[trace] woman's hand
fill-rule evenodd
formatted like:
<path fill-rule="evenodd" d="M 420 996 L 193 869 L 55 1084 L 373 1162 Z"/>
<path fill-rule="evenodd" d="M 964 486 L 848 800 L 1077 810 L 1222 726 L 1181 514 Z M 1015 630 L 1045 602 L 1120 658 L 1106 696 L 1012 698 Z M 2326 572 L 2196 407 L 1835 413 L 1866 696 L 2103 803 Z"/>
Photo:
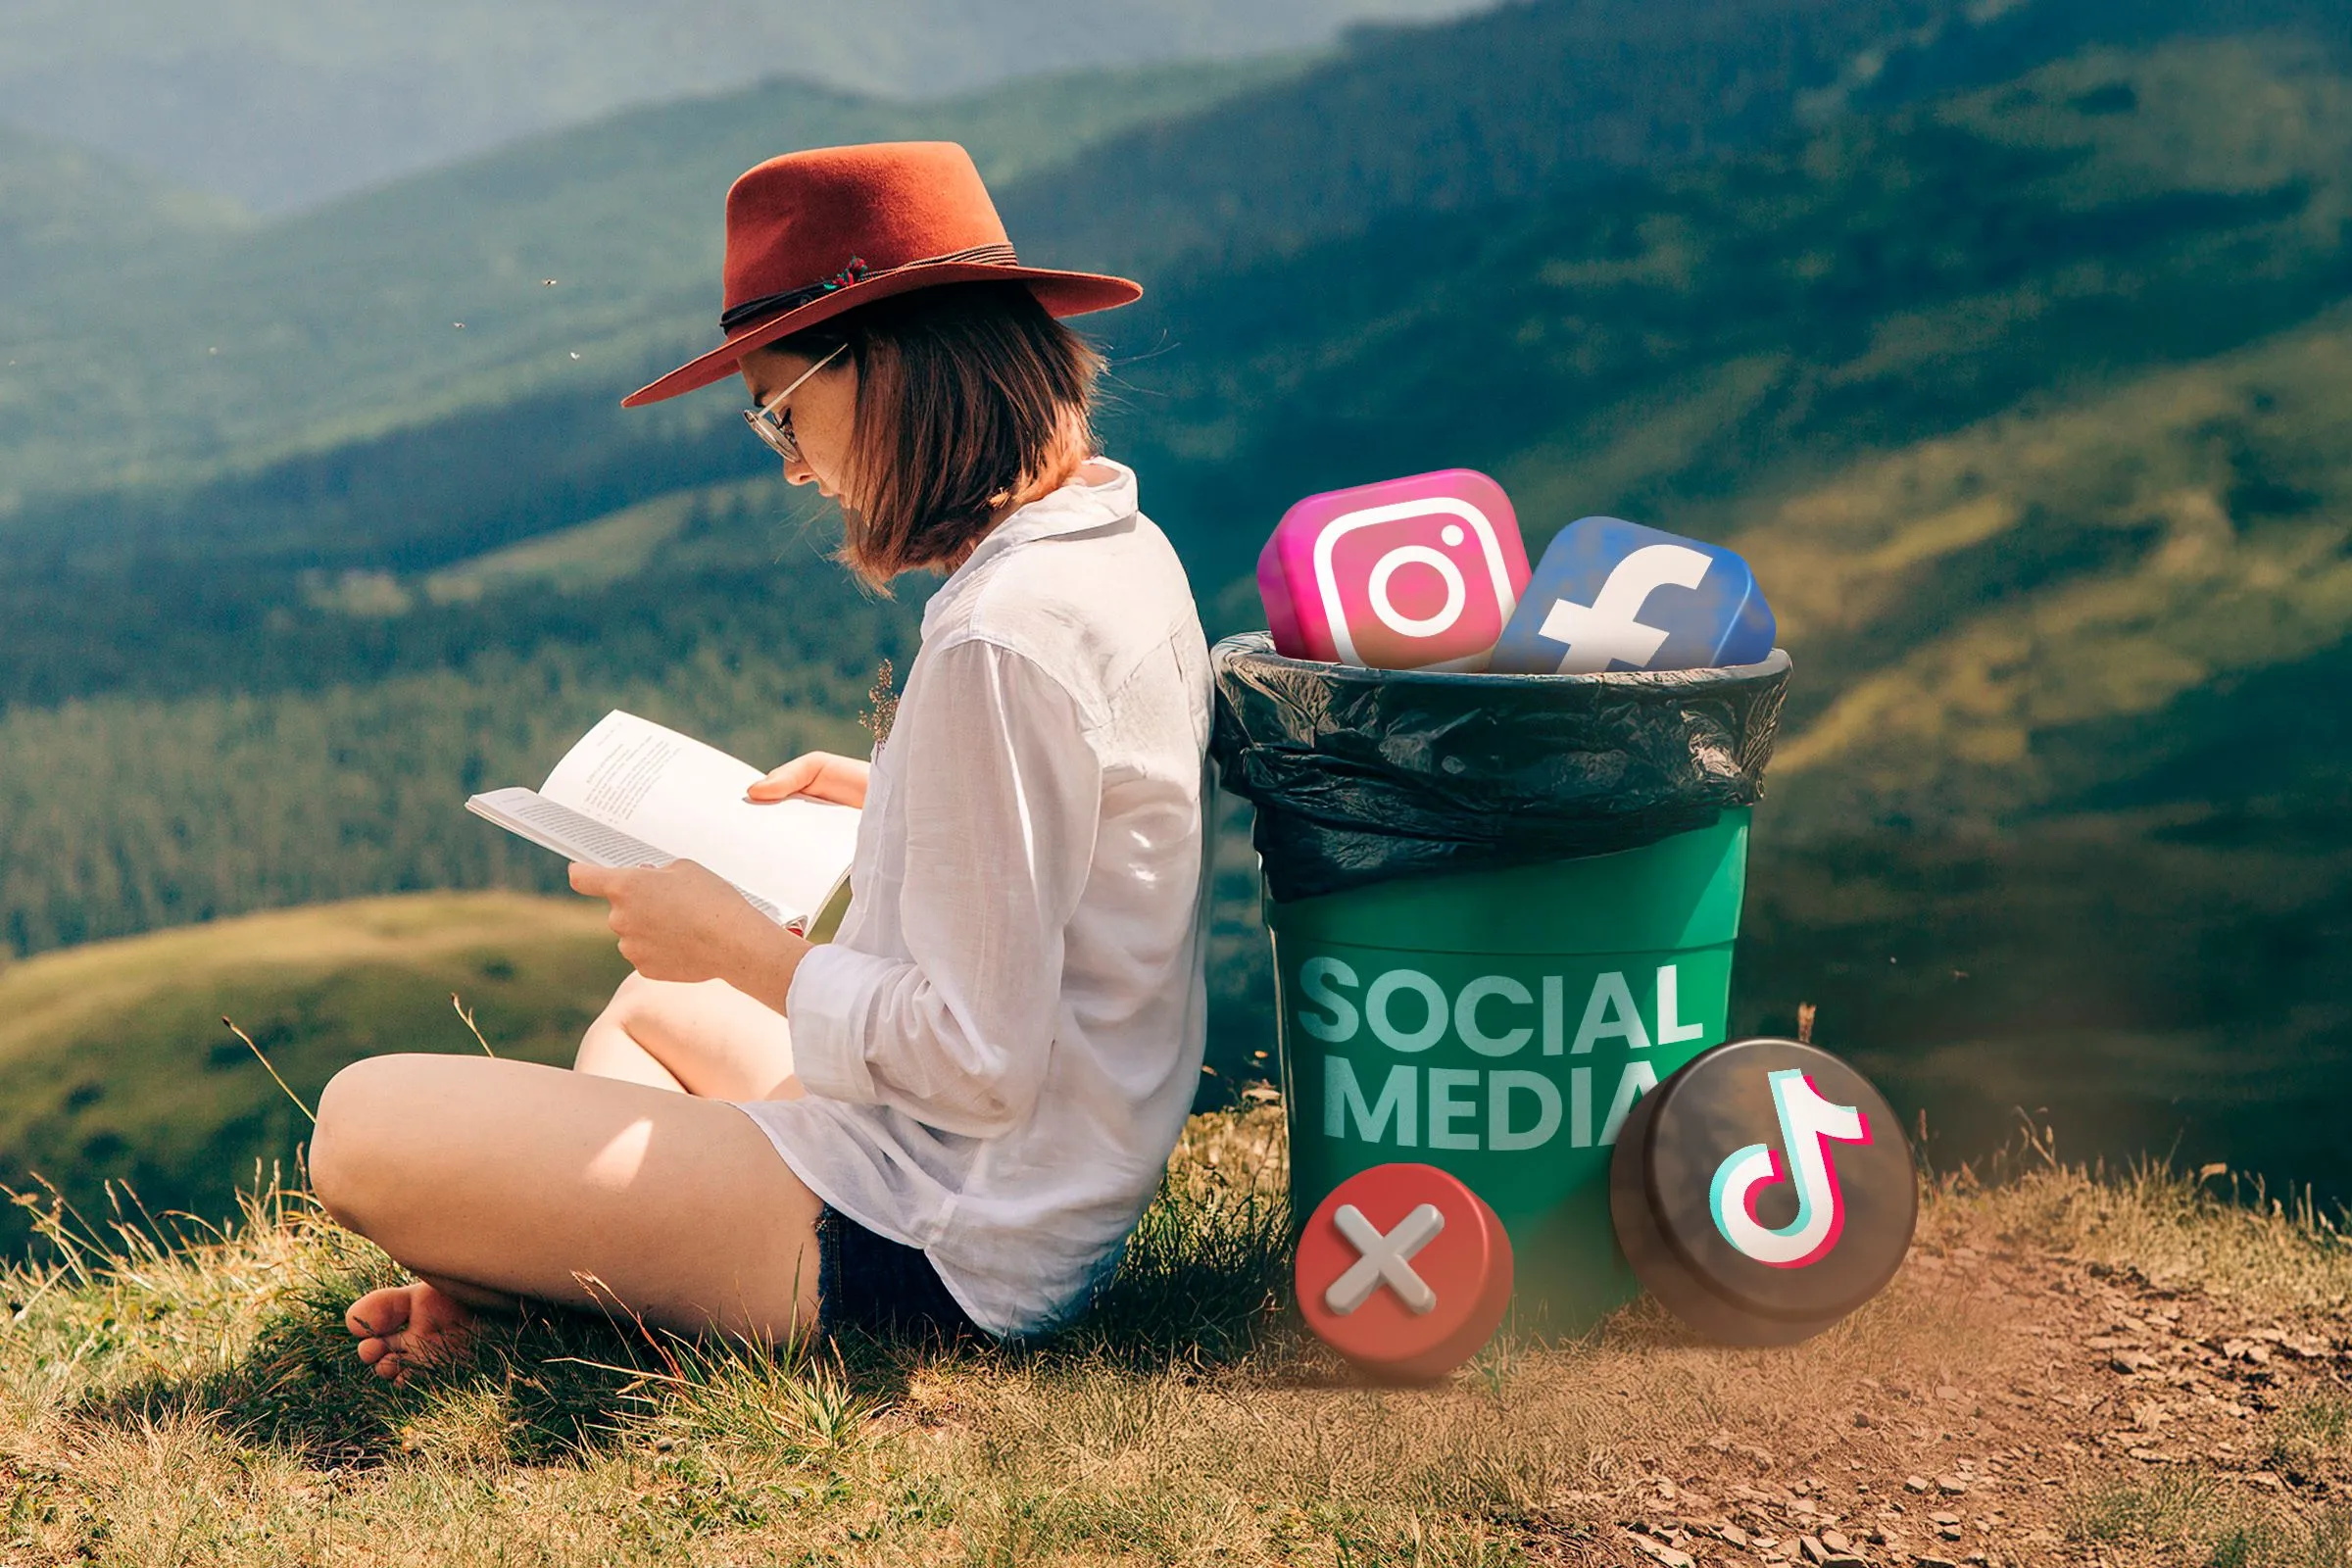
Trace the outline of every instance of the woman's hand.
<path fill-rule="evenodd" d="M 750 786 L 746 797 L 755 803 L 772 803 L 800 795 L 862 808 L 865 802 L 870 765 L 865 760 L 823 752 L 809 752 L 792 760 Z"/>
<path fill-rule="evenodd" d="M 810 944 L 763 917 L 731 885 L 695 861 L 679 860 L 659 868 L 612 868 L 574 862 L 569 869 L 572 889 L 610 902 L 610 921 L 623 957 L 647 979 L 691 983 L 720 978 L 781 1012 L 793 972 Z"/>

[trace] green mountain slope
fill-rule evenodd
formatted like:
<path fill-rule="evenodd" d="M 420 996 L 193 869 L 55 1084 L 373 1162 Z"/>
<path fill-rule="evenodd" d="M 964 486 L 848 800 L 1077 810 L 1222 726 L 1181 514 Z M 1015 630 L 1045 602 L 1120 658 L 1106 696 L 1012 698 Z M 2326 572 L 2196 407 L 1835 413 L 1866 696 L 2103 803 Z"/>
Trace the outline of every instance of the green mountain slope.
<path fill-rule="evenodd" d="M 1592 184 L 1767 147 L 1792 128 L 1998 82 L 2094 47 L 2144 49 L 2172 40 L 2280 34 L 2352 47 L 2352 15 L 2325 0 L 2146 0 L 2118 8 L 2052 0 L 1969 4 L 1938 0 L 1710 0 L 1631 8 L 1598 0 L 1534 0 L 1446 24 L 1369 37 L 1299 79 L 1248 95 L 1205 116 L 1139 126 L 1096 152 L 1088 181 L 1025 187 L 1010 205 L 1021 228 L 1048 231 L 1087 265 L 1223 272 L 1327 239 L 1360 233 L 1398 213 L 1466 212 L 1500 202 L 1568 204 Z M 1179 332 L 1200 324 L 1168 311 Z"/>
<path fill-rule="evenodd" d="M 2120 1156 L 2182 1137 L 2192 1156 L 2350 1189 L 2332 1104 L 2352 1062 L 2352 1017 L 2338 955 L 2352 935 L 2352 853 L 2344 847 L 2346 724 L 2339 693 L 2352 666 L 2352 465 L 2336 436 L 2352 413 L 2352 312 L 2273 341 L 2031 416 L 2007 416 L 1869 463 L 1788 498 L 1734 539 L 1769 582 L 1786 583 L 1787 641 L 1824 651 L 1799 668 L 1822 688 L 1781 753 L 1762 825 L 1746 979 L 1758 1006 L 1783 1019 L 1803 996 L 1913 1103 L 1935 1103 L 1959 1148 L 1980 1148 L 2009 1132 L 2012 1105 L 2042 1106 L 2080 1152 Z"/>
<path fill-rule="evenodd" d="M 1298 69 L 1299 58 L 1054 76 L 960 99 L 906 102 L 850 95 L 796 80 L 631 112 L 204 244 L 124 248 L 106 265 L 38 288 L 0 273 L 0 401 L 14 416 L 0 431 L 0 512 L 14 495 L 143 478 L 170 486 L 229 460 L 242 466 L 533 392 L 590 391 L 609 402 L 631 387 L 640 368 L 708 345 L 714 336 L 724 191 L 739 172 L 762 159 L 802 147 L 871 140 L 947 138 L 966 144 L 989 179 L 1005 184 L 1068 162 L 1092 142 L 1144 120 L 1183 113 Z M 146 397 L 169 396 L 172 418 L 139 417 Z"/>
<path fill-rule="evenodd" d="M 2345 302 L 2352 299 L 2352 99 L 2341 55 L 2301 38 L 2261 36 L 2089 53 L 2004 85 L 1821 130 L 1779 150 L 1567 202 L 1403 222 L 1243 274 L 1132 437 L 1169 514 L 1200 519 L 1195 560 L 1240 572 L 1280 509 L 1298 493 L 1406 467 L 1467 462 L 1505 479 L 1534 548 L 1577 514 L 1609 512 L 1734 543 L 1758 564 L 1798 663 L 1785 743 L 1760 829 L 1738 1023 L 1788 1032 L 1800 999 L 1822 1005 L 1826 1041 L 1862 1054 L 1906 1105 L 1932 1104 L 1955 1152 L 1979 1151 L 2011 1131 L 2010 1105 L 2046 1106 L 2079 1153 L 2164 1147 L 2352 1190 L 2328 1107 L 2352 1065 L 2352 1016 L 2334 956 L 2352 930 L 2352 859 L 2340 848 L 2351 482 L 2336 436 L 2352 407 Z M 1226 625 L 1257 622 L 1254 586 L 1237 577 L 1216 607 Z"/>
<path fill-rule="evenodd" d="M 1152 363 L 1150 413 L 1122 432 L 1184 489 L 1181 507 L 1217 527 L 1222 572 L 1240 571 L 1290 498 L 1408 461 L 1489 466 L 1509 486 L 1533 542 L 1586 512 L 1620 509 L 1669 527 L 1719 535 L 1750 521 L 1782 491 L 1862 455 L 2109 384 L 2158 364 L 2195 361 L 2299 322 L 2351 293 L 2352 83 L 2341 58 L 2299 40 L 2181 43 L 2139 54 L 2093 51 L 2007 85 L 1823 128 L 1773 151 L 1581 196 L 1397 221 L 1162 302 L 1198 323 L 1186 355 Z"/>
<path fill-rule="evenodd" d="M 1010 205 L 1022 228 L 1053 233 L 1082 265 L 1155 270 L 1175 262 L 1219 269 L 1365 228 L 1394 212 L 1466 209 L 1755 145 L 1784 131 L 1807 95 L 1834 91 L 1862 56 L 1958 50 L 1975 29 L 1963 7 L 1940 0 L 1744 0 L 1626 7 L 1593 0 L 1534 0 L 1450 24 L 1367 36 L 1301 79 L 1259 90 L 1212 115 L 1141 126 L 1114 141 L 1087 181 L 1025 188 Z"/>
<path fill-rule="evenodd" d="M 251 1184 L 255 1161 L 291 1163 L 309 1122 L 220 1019 L 233 1018 L 307 1104 L 341 1065 L 385 1051 L 474 1052 L 481 1049 L 450 1004 L 457 993 L 498 1055 L 567 1064 L 580 1035 L 625 971 L 596 904 L 476 893 L 380 899 L 262 915 L 74 950 L 0 968 L 0 1183 L 20 1191 L 43 1176 L 93 1219 L 108 1214 L 103 1183 L 126 1180 L 153 1213 L 177 1208 L 211 1219 L 230 1213 L 235 1184 Z M 15 1252 L 26 1236 L 21 1209 L 0 1217 L 0 1251 Z"/>
<path fill-rule="evenodd" d="M 2012 821 L 2092 796 L 2113 805 L 2153 804 L 2170 794 L 2142 776 L 2206 737 L 2154 721 L 2189 695 L 2274 665 L 2296 666 L 2333 647 L 2352 629 L 2352 456 L 2337 437 L 2352 421 L 2352 306 L 2310 327 L 2237 355 L 2152 376 L 2103 398 L 2031 416 L 2011 416 L 1904 451 L 1784 501 L 1733 539 L 1770 580 L 1793 585 L 1778 606 L 1791 644 L 1822 643 L 1835 699 L 1783 749 L 1776 767 L 1813 822 L 1829 825 L 1865 810 L 1922 819 Z M 1902 644 L 1840 682 L 1837 652 L 1895 643 Z M 2146 727 L 2119 780 L 2117 727 Z M 1974 612 L 1941 619 L 1925 612 L 1949 600 L 1974 601 Z M 2022 591 L 1995 598 L 1983 580 L 1997 574 Z M 2045 563 L 2039 583 L 2018 583 L 2026 563 Z"/>

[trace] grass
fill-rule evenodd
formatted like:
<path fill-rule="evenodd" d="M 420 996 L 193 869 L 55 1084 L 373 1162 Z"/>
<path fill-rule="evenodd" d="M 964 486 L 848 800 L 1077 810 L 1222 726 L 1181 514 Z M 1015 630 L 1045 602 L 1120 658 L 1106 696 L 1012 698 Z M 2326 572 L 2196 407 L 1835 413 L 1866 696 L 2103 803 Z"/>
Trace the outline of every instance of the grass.
<path fill-rule="evenodd" d="M 1287 1304 L 1281 1113 L 1259 1104 L 1196 1118 L 1121 1268 L 1088 1316 L 1044 1345 L 946 1350 L 867 1341 L 755 1348 L 644 1332 L 625 1315 L 532 1315 L 485 1336 L 470 1363 L 397 1392 L 360 1369 L 338 1321 L 345 1302 L 398 1270 L 283 1183 L 247 1195 L 238 1222 L 217 1231 L 121 1206 L 97 1217 L 37 1203 L 46 1252 L 0 1275 L 0 1561 L 154 1563 L 1162 1562 L 1468 1564 L 1621 1560 L 1626 1498 L 1772 1473 L 1811 1495 L 1851 1445 L 1853 1393 L 1977 1380 L 1990 1328 L 1941 1290 L 1896 1291 L 1819 1339 L 1785 1352 L 1725 1351 L 1696 1344 L 1644 1304 L 1574 1345 L 1499 1344 L 1434 1390 L 1369 1389 L 1302 1336 Z M 2150 1167 L 2113 1178 L 2045 1166 L 1986 1187 L 1966 1176 L 1928 1187 L 1921 1247 L 1936 1252 L 2015 1246 L 2282 1306 L 2340 1301 L 2352 1265 L 2336 1233 L 2306 1214 Z M 2337 1563 L 2352 1541 L 2352 1515 L 2249 1498 L 2193 1468 L 2149 1475 L 2065 1473 L 2052 1540 L 2070 1554 L 2219 1565 Z M 2322 1470 L 2345 1456 L 2352 1405 L 2323 1394 L 2272 1418 L 2269 1450 Z M 1731 1476 L 1688 1475 L 1692 1456 L 1720 1455 Z"/>
<path fill-rule="evenodd" d="M 325 1220 L 306 1195 L 277 1184 L 247 1198 L 240 1223 L 222 1232 L 142 1216 L 133 1200 L 95 1221 L 52 1201 L 36 1206 L 49 1256 L 6 1276 L 11 1321 L 0 1341 L 0 1463 L 17 1488 L 6 1550 L 136 1561 L 252 1560 L 341 1537 L 432 1544 L 461 1562 L 519 1548 L 519 1559 L 671 1560 L 691 1541 L 877 1540 L 919 1535 L 969 1515 L 973 1473 L 1017 1471 L 1021 1485 L 996 1499 L 985 1529 L 1007 1544 L 1074 1528 L 1054 1478 L 1063 1460 L 1109 1454 L 1157 1426 L 1206 1366 L 1241 1364 L 1272 1342 L 1283 1210 L 1266 1164 L 1267 1116 L 1198 1122 L 1179 1166 L 1095 1313 L 1044 1348 L 940 1354 L 876 1344 L 779 1347 L 775 1354 L 646 1333 L 625 1316 L 532 1316 L 487 1338 L 473 1364 L 416 1395 L 391 1390 L 358 1366 L 338 1320 L 352 1295 L 399 1277 L 382 1254 Z M 926 1479 L 914 1463 L 929 1422 L 978 1396 L 985 1419 L 957 1445 L 957 1472 Z M 1089 1519 L 1085 1533 L 1152 1534 L 1144 1521 Z"/>
<path fill-rule="evenodd" d="M 2352 1302 L 2352 1245 L 2347 1245 L 2342 1211 L 2327 1212 L 2306 1192 L 2280 1199 L 2260 1182 L 2233 1179 L 2217 1165 L 2195 1174 L 2142 1159 L 2120 1171 L 2046 1163 L 1985 1186 L 1965 1175 L 1956 1184 L 1972 1219 L 2002 1244 L 2043 1250 L 2110 1270 L 2132 1270 L 2158 1289 L 2194 1289 L 2271 1311 L 2339 1311 Z"/>
<path fill-rule="evenodd" d="M 2082 1499 L 2068 1531 L 2070 1544 L 2094 1548 L 2154 1550 L 2174 1560 L 2215 1568 L 2336 1568 L 2352 1559 L 2352 1508 L 2329 1506 L 2310 1520 L 2289 1522 L 2263 1516 L 2234 1503 L 2214 1481 L 2194 1475 L 2175 1475 L 2144 1483 L 2115 1483 Z"/>
<path fill-rule="evenodd" d="M 321 970 L 357 963 L 415 962 L 507 943 L 611 937 L 600 908 L 593 903 L 492 893 L 383 898 L 280 910 L 60 951 L 0 968 L 0 1062 L 104 1032 L 118 1039 L 126 1014 L 158 997 L 227 972 Z"/>

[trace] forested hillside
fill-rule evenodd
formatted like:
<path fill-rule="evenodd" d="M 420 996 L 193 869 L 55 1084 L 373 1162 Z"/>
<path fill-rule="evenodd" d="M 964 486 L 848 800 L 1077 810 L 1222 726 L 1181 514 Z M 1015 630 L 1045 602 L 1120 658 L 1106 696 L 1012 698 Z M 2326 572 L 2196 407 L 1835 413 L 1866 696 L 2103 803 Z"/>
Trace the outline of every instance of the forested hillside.
<path fill-rule="evenodd" d="M 2273 32 L 2084 53 L 2001 85 L 1825 126 L 1780 148 L 1544 209 L 1494 207 L 1453 223 L 1414 220 L 1247 272 L 1135 432 L 1148 469 L 1201 488 L 1162 504 L 1200 521 L 1227 626 L 1258 619 L 1246 563 L 1289 498 L 1381 468 L 1392 451 L 1492 468 L 1511 489 L 1533 547 L 1573 516 L 1606 511 L 1736 544 L 1757 564 L 1797 662 L 1785 745 L 1760 831 L 1742 984 L 1745 1022 L 1788 1028 L 1800 998 L 1965 1151 L 2004 1135 L 2012 1104 L 2044 1105 L 2081 1148 L 2115 1153 L 2170 1143 L 2308 1179 L 2345 1180 L 2326 1103 L 2308 1091 L 2352 1069 L 2352 1040 L 2331 956 L 2352 928 L 2352 865 L 2328 825 L 2340 820 L 2352 478 L 2339 435 L 2351 415 L 2352 87 L 2335 45 Z"/>
<path fill-rule="evenodd" d="M 2339 701 L 2352 546 L 2352 44 L 2344 16 L 2287 3 L 2165 16 L 2040 5 L 1871 21 L 1901 48 L 1822 43 L 1770 87 L 1781 109 L 1678 146 L 1539 166 L 1476 128 L 1545 24 L 1589 42 L 1592 12 L 1552 2 L 1420 36 L 1420 100 L 1383 97 L 1398 59 L 1377 38 L 1279 82 L 1160 75 L 1161 117 L 1072 80 L 1102 139 L 1063 152 L 972 100 L 1025 252 L 1093 243 L 1049 192 L 1094 188 L 1116 210 L 1136 169 L 1160 168 L 1169 221 L 1127 208 L 1166 251 L 1146 303 L 1102 324 L 1126 354 L 1109 388 L 1108 447 L 1143 470 L 1147 506 L 1180 542 L 1216 630 L 1260 621 L 1245 567 L 1285 505 L 1313 489 L 1460 463 L 1494 471 L 1516 499 L 1532 552 L 1576 515 L 1605 512 L 1734 544 L 1756 563 L 1797 664 L 1787 732 L 1759 831 L 1735 1026 L 1790 1028 L 1798 1000 L 1960 1152 L 2001 1135 L 2011 1103 L 2050 1105 L 2077 1151 L 2184 1150 L 2352 1190 L 2323 1109 L 2352 1067 L 2352 1014 L 2332 958 L 2352 923 Z M 274 904 L 408 887 L 551 882 L 555 866 L 462 817 L 455 803 L 479 783 L 533 782 L 575 731 L 614 704 L 683 723 L 764 763 L 808 744 L 852 748 L 876 660 L 910 657 L 923 583 L 890 603 L 862 598 L 821 555 L 835 522 L 786 496 L 721 392 L 622 416 L 612 404 L 653 361 L 546 377 L 529 368 L 530 322 L 489 314 L 482 359 L 399 362 L 388 325 L 363 344 L 400 400 L 320 416 L 371 431 L 186 483 L 53 497 L 13 519 L 0 584 L 0 929 L 19 952 Z M 1265 1048 L 1269 1011 L 1247 856 L 1234 842 L 1221 887 L 1215 1062 L 1230 1075 Z M 1354 135 L 1299 139 L 1298 166 L 1385 168 L 1364 210 L 1294 223 L 1276 110 L 1294 98 Z M 565 319 L 651 356 L 659 333 L 614 294 Z M 525 176 L 553 144 L 452 177 L 443 198 L 496 213 L 494 167 Z M 373 231 L 396 250 L 423 197 L 389 191 Z M 1224 178 L 1175 149 L 1273 148 Z M 1614 57 L 1661 72 L 1686 59 L 1664 43 Z M 1734 6 L 1766 60 L 1789 36 Z M 435 257 L 503 254 L 452 229 Z M 661 247 L 588 224 L 615 258 Z M 679 336 L 707 341 L 710 284 L 703 297 Z M 220 405 L 213 442 L 258 416 Z"/>
<path fill-rule="evenodd" d="M 1893 451 L 2008 409 L 2039 410 L 2293 327 L 2352 293 L 2350 57 L 2290 36 L 2091 51 L 2001 85 L 1881 116 L 1841 119 L 1769 152 L 1553 201 L 1393 220 L 1367 235 L 1162 295 L 1155 309 L 1189 322 L 1188 353 L 1153 363 L 1153 401 L 1126 432 L 1187 487 L 1182 506 L 1213 530 L 1220 577 L 1242 571 L 1255 553 L 1268 512 L 1407 449 L 1494 468 L 1511 489 L 1533 542 L 1592 508 L 1619 507 L 1667 526 L 1719 536 L 1768 516 L 1777 497 L 1866 453 Z M 1980 576 L 1954 597 L 1970 605 L 1998 584 Z"/>

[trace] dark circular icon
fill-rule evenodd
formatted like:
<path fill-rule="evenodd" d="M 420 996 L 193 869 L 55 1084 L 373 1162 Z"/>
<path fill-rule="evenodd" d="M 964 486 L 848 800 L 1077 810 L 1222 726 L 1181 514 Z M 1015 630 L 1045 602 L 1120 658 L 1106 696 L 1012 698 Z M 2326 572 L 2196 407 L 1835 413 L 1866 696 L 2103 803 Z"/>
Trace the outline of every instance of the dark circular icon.
<path fill-rule="evenodd" d="M 1624 1124 L 1612 1156 L 1610 1205 L 1617 1239 L 1642 1286 L 1689 1325 L 1722 1342 L 1751 1346 L 1794 1344 L 1834 1325 L 1885 1288 L 1907 1252 L 1917 1217 L 1917 1190 L 1910 1151 L 1892 1109 L 1861 1074 L 1820 1048 L 1788 1040 L 1753 1038 L 1703 1052 L 1638 1102 Z"/>
<path fill-rule="evenodd" d="M 1300 1235 L 1294 1273 L 1301 1315 L 1312 1332 L 1359 1367 L 1383 1381 L 1407 1382 L 1439 1379 L 1474 1354 L 1490 1340 L 1507 1312 L 1513 1276 L 1511 1245 L 1495 1212 L 1455 1176 L 1423 1163 L 1392 1163 L 1369 1168 L 1344 1181 L 1317 1206 Z"/>

